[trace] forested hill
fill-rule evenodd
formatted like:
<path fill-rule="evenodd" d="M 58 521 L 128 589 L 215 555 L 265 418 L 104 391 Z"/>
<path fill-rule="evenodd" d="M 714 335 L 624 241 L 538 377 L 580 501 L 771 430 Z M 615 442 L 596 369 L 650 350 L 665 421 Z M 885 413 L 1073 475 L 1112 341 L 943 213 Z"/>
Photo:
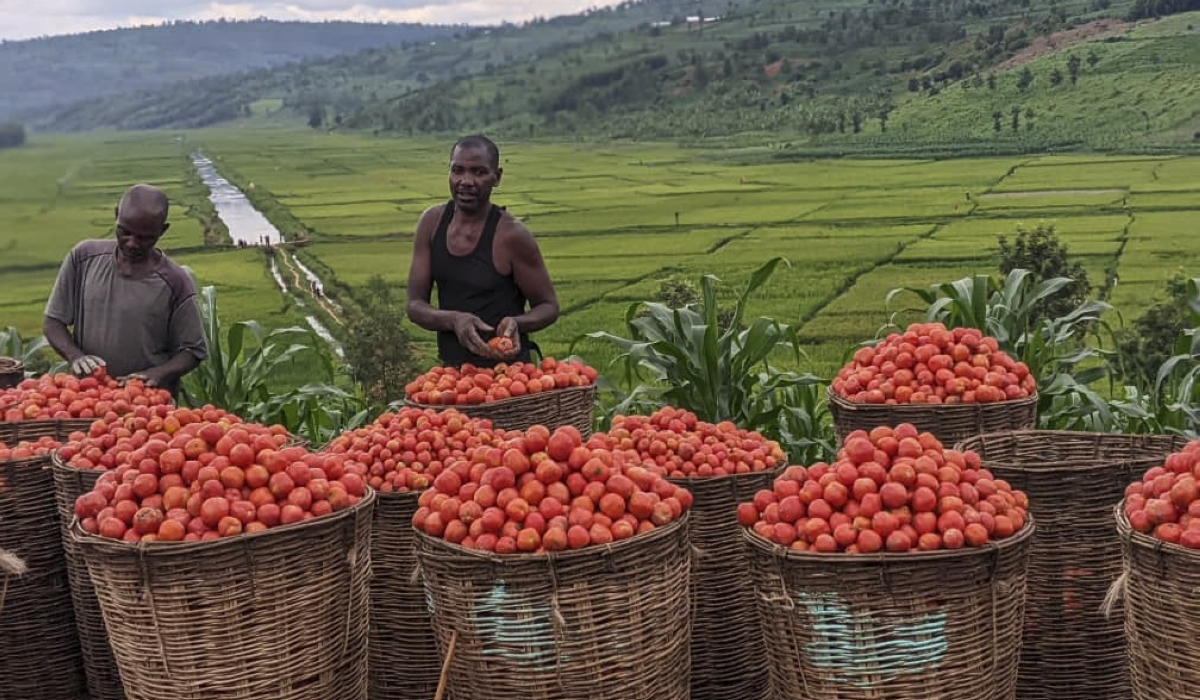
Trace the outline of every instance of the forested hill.
<path fill-rule="evenodd" d="M 0 43 L 0 118 L 36 113 L 49 107 L 82 99 L 160 87 L 191 79 L 361 51 L 370 48 L 398 46 L 408 42 L 423 42 L 460 32 L 463 28 L 406 24 L 375 24 L 344 22 L 309 23 L 257 20 L 245 21 L 177 22 L 164 25 L 111 30 Z"/>
<path fill-rule="evenodd" d="M 732 0 L 628 0 L 618 5 L 599 8 L 580 14 L 537 19 L 521 24 L 456 31 L 457 39 L 378 49 L 269 69 L 247 70 L 177 83 L 169 87 L 79 101 L 44 114 L 26 114 L 26 122 L 41 129 L 80 130 L 104 127 L 132 129 L 167 127 L 199 127 L 283 108 L 281 113 L 307 120 L 316 107 L 333 123 L 337 116 L 457 77 L 493 71 L 499 66 L 526 62 L 553 55 L 595 37 L 615 36 L 638 26 L 660 21 L 683 23 L 688 16 L 713 15 L 730 6 Z"/>

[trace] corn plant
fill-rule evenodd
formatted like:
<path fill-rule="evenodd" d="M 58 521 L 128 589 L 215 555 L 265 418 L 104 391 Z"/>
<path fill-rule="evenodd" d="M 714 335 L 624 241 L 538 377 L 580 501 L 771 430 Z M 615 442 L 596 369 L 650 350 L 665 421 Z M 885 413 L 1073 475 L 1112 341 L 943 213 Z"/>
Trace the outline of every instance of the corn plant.
<path fill-rule="evenodd" d="M 360 393 L 353 394 L 334 386 L 337 369 L 332 356 L 321 340 L 310 330 L 297 326 L 266 331 L 256 320 L 237 321 L 226 328 L 219 317 L 217 293 L 214 287 L 206 286 L 198 296 L 209 353 L 207 359 L 182 380 L 179 404 L 192 407 L 212 404 L 248 420 L 270 424 L 277 423 L 315 443 L 323 442 L 344 429 L 361 425 L 369 411 Z M 298 387 L 293 379 L 303 377 L 306 382 Z"/>
<path fill-rule="evenodd" d="M 1189 279 L 1188 286 L 1190 305 L 1187 322 L 1189 327 L 1181 333 L 1176 343 L 1174 355 L 1165 361 L 1158 371 L 1155 382 L 1153 404 L 1165 432 L 1171 432 L 1195 437 L 1200 430 L 1200 366 L 1200 279 Z"/>
<path fill-rule="evenodd" d="M 750 296 L 768 280 L 778 265 L 786 260 L 776 257 L 754 271 L 738 298 L 729 324 L 720 324 L 715 275 L 706 275 L 700 280 L 701 301 L 675 309 L 661 303 L 641 302 L 630 305 L 625 316 L 628 338 L 600 331 L 576 338 L 608 341 L 620 351 L 615 361 L 622 384 L 607 381 L 601 389 L 616 399 L 606 413 L 648 412 L 665 404 L 690 410 L 703 420 L 714 422 L 728 420 L 779 441 L 795 464 L 830 451 L 832 444 L 820 389 L 821 380 L 812 375 L 780 370 L 769 362 L 772 355 L 782 350 L 799 362 L 804 354 L 795 328 L 772 319 L 758 318 L 743 329 L 742 323 Z"/>

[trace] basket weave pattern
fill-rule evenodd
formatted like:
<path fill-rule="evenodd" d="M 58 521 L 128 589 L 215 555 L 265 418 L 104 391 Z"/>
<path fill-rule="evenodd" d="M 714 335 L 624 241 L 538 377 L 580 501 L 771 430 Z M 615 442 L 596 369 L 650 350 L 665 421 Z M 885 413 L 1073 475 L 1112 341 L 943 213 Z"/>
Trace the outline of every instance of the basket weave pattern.
<path fill-rule="evenodd" d="M 692 571 L 694 603 L 691 650 L 692 666 L 691 677 L 691 700 L 765 700 L 769 695 L 766 657 L 762 645 L 749 562 L 737 517 L 737 504 L 750 501 L 758 490 L 771 488 L 774 479 L 783 472 L 783 468 L 766 472 L 706 478 L 669 479 L 674 483 L 688 489 L 695 499 L 689 513 L 689 534 L 694 556 Z"/>
<path fill-rule="evenodd" d="M 839 441 L 843 441 L 850 432 L 860 429 L 869 431 L 878 426 L 894 426 L 904 423 L 912 423 L 920 432 L 930 432 L 946 446 L 968 438 L 985 433 L 1032 429 L 1036 424 L 1038 398 L 1036 394 L 1027 398 L 993 403 L 949 404 L 903 404 L 897 405 L 853 403 L 829 389 L 828 396 L 830 409 Z"/>
<path fill-rule="evenodd" d="M 1018 696 L 1023 700 L 1097 700 L 1129 698 L 1128 655 L 1120 617 L 1106 618 L 1101 611 L 1109 586 L 1122 572 L 1122 555 L 1112 509 L 1122 498 L 1125 486 L 1187 443 L 1183 438 L 1153 435 L 1127 435 L 1056 431 L 1019 431 L 983 435 L 961 442 L 956 448 L 980 453 L 984 467 L 1030 497 L 1030 513 L 1039 521 L 1030 556 Z"/>
<path fill-rule="evenodd" d="M 70 526 L 75 517 L 74 503 L 82 495 L 91 491 L 103 471 L 79 469 L 64 465 L 55 453 L 53 457 L 53 470 L 63 548 L 65 555 L 76 624 L 91 700 L 124 700 L 125 696 L 117 666 L 112 653 L 99 604 L 79 546 L 70 535 Z"/>
<path fill-rule="evenodd" d="M 428 700 L 434 697 L 440 676 L 442 662 L 433 632 L 423 587 L 416 577 L 415 531 L 412 526 L 412 518 L 417 509 L 418 493 L 378 493 L 371 539 L 372 561 L 370 640 L 370 700 Z"/>
<path fill-rule="evenodd" d="M 0 421 L 0 443 L 12 445 L 22 441 L 35 441 L 43 437 L 48 436 L 60 442 L 65 442 L 73 432 L 79 431 L 84 432 L 89 431 L 95 419 L 64 419 L 56 420 Z"/>
<path fill-rule="evenodd" d="M 561 426 L 571 425 L 578 429 L 585 439 L 591 434 L 596 389 L 594 385 L 551 390 L 483 404 L 450 405 L 430 405 L 406 401 L 406 405 L 421 409 L 443 410 L 452 408 L 473 418 L 485 418 L 492 421 L 493 427 L 505 430 L 524 430 L 534 425 L 543 425 L 552 431 Z"/>
<path fill-rule="evenodd" d="M 370 564 L 370 524 L 376 495 L 372 491 L 355 506 L 334 514 L 236 538 L 195 543 L 129 543 L 87 535 L 75 521 L 70 532 L 84 554 L 128 698 L 134 700 L 365 700 L 368 696 L 367 653 Z"/>
<path fill-rule="evenodd" d="M 453 700 L 685 700 L 689 699 L 690 573 L 691 562 L 686 517 L 642 535 L 605 546 L 557 553 L 501 556 L 463 548 L 418 532 L 418 558 L 440 650 L 445 654 L 454 633 L 458 633 L 447 686 Z"/>
<path fill-rule="evenodd" d="M 1200 665 L 1196 661 L 1197 641 L 1200 635 L 1200 552 L 1164 542 L 1132 530 L 1125 515 L 1122 502 L 1114 511 L 1124 554 L 1124 627 L 1129 646 L 1130 680 L 1133 700 L 1192 700 L 1200 691 Z"/>
<path fill-rule="evenodd" d="M 69 583 L 54 499 L 54 486 L 48 456 L 0 463 L 0 548 L 19 556 L 28 567 L 28 573 L 18 578 L 4 579 L 0 586 L 4 596 L 0 607 L 0 700 L 73 700 L 86 693 L 81 653 L 76 634 Z"/>
<path fill-rule="evenodd" d="M 906 554 L 853 555 L 798 552 L 767 542 L 746 529 L 743 535 L 751 558 L 764 644 L 769 651 L 770 676 L 775 700 L 1014 700 L 1025 585 L 1025 570 L 1033 526 L 1031 519 L 1021 533 L 986 548 Z"/>

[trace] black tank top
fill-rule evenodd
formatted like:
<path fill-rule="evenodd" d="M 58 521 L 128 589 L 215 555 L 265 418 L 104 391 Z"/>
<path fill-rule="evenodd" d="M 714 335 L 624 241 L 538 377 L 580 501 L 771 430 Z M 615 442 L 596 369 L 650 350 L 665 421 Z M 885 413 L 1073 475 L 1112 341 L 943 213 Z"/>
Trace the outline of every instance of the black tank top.
<path fill-rule="evenodd" d="M 446 204 L 431 244 L 432 278 L 437 288 L 439 309 L 472 313 L 493 328 L 504 318 L 525 314 L 527 301 L 512 275 L 501 275 L 496 269 L 493 256 L 495 233 L 502 214 L 500 207 L 492 205 L 478 244 L 472 252 L 461 256 L 451 253 L 448 247 L 448 229 L 455 211 L 453 199 Z M 474 354 L 461 345 L 453 331 L 438 331 L 438 355 L 445 366 L 457 366 L 468 363 L 486 367 L 495 365 L 496 361 Z M 521 333 L 521 352 L 512 361 L 530 361 L 531 341 L 526 333 Z M 485 342 L 491 337 L 481 333 Z"/>

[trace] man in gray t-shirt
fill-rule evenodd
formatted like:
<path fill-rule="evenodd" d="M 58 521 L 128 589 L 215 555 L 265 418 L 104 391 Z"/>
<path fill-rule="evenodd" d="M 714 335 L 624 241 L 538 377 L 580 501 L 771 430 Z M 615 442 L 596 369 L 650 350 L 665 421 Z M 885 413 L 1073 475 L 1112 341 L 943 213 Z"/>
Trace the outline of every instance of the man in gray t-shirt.
<path fill-rule="evenodd" d="M 183 269 L 155 247 L 167 227 L 168 200 L 160 189 L 147 185 L 136 185 L 127 191 L 116 210 L 116 240 L 86 240 L 76 245 L 65 258 L 45 310 L 44 333 L 48 342 L 69 363 L 76 374 L 90 374 L 103 365 L 114 378 L 138 378 L 176 394 L 182 377 L 194 369 L 208 354 L 193 282 Z"/>

